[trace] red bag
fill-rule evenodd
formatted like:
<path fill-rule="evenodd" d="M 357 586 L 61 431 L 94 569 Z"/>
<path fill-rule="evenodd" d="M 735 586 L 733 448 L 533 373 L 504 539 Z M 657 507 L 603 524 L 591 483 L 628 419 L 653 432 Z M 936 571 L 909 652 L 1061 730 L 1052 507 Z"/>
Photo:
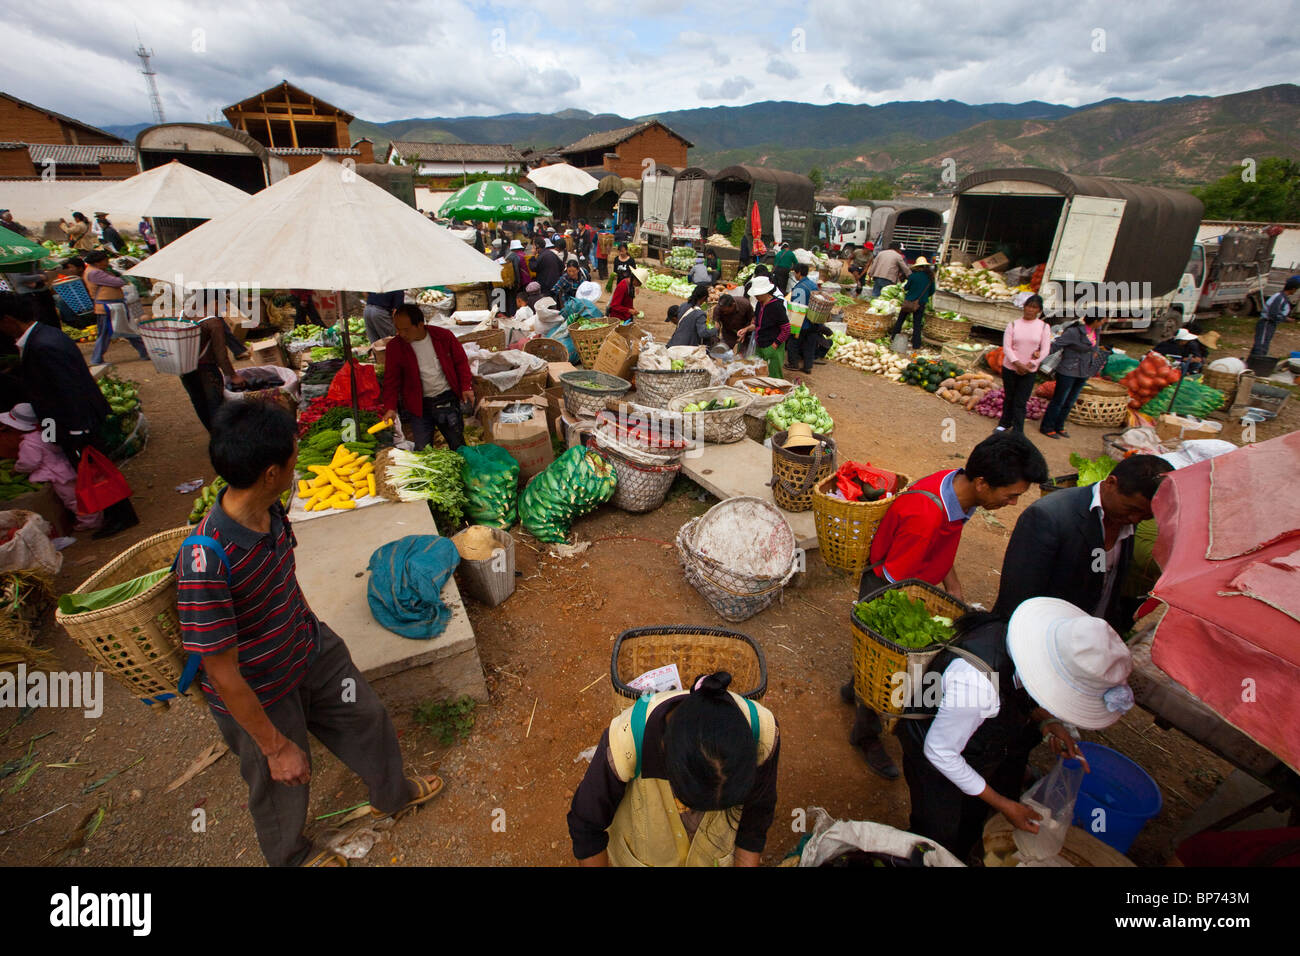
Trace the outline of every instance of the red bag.
<path fill-rule="evenodd" d="M 379 405 L 380 389 L 374 365 L 349 362 L 344 365 L 333 378 L 326 398 L 335 405 L 351 405 L 352 400 L 351 385 L 351 369 L 356 368 L 357 395 L 359 407 L 371 407 Z"/>
<path fill-rule="evenodd" d="M 863 497 L 863 485 L 893 493 L 898 477 L 893 473 L 864 464 L 848 461 L 843 464 L 836 473 L 836 487 L 847 501 L 858 501 Z"/>
<path fill-rule="evenodd" d="M 83 451 L 79 462 L 75 488 L 78 514 L 94 514 L 131 496 L 132 491 L 124 476 L 105 455 L 92 446 L 88 446 Z"/>

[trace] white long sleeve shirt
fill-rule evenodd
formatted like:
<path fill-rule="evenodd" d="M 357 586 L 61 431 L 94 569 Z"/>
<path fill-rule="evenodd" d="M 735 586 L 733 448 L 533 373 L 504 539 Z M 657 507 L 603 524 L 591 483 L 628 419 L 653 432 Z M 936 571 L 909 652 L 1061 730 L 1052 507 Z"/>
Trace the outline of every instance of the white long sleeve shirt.
<path fill-rule="evenodd" d="M 977 796 L 987 787 L 984 778 L 972 768 L 962 756 L 962 751 L 981 724 L 999 713 L 1000 705 L 997 691 L 992 681 L 966 660 L 957 658 L 942 673 L 942 694 L 938 711 L 926 735 L 923 752 L 931 764 L 966 795 Z M 1019 686 L 1018 675 L 1014 681 Z"/>

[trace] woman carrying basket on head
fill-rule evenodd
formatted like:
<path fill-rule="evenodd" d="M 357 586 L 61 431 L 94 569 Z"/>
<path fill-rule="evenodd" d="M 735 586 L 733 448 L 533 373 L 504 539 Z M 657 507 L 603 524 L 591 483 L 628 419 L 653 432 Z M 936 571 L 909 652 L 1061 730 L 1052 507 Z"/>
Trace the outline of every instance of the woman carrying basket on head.
<path fill-rule="evenodd" d="M 776 810 L 779 738 L 776 720 L 768 709 L 727 690 L 731 676 L 721 672 L 696 678 L 690 691 L 672 691 L 644 697 L 611 722 L 574 797 L 567 819 L 575 856 L 583 866 L 757 866 Z"/>

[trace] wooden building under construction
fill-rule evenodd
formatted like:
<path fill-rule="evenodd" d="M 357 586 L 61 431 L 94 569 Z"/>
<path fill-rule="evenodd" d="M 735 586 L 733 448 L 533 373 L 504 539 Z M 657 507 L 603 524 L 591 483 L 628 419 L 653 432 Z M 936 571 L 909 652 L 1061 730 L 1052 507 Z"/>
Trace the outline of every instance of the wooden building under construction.
<path fill-rule="evenodd" d="M 224 109 L 223 113 L 233 129 L 243 132 L 268 149 L 269 154 L 283 158 L 292 174 L 315 164 L 321 155 L 330 155 L 340 159 L 351 157 L 359 164 L 374 163 L 373 144 L 367 139 L 351 142 L 349 130 L 353 115 L 304 91 L 286 81 Z"/>

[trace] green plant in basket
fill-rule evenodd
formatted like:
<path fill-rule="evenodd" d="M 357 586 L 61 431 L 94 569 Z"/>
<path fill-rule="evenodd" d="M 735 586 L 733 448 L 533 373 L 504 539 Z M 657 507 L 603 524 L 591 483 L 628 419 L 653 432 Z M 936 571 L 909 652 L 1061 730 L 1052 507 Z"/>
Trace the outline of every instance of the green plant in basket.
<path fill-rule="evenodd" d="M 855 603 L 854 614 L 859 623 L 899 646 L 911 649 L 922 649 L 937 643 L 948 643 L 955 634 L 952 618 L 931 614 L 923 601 L 908 597 L 902 590 L 889 590 L 874 599 Z"/>

